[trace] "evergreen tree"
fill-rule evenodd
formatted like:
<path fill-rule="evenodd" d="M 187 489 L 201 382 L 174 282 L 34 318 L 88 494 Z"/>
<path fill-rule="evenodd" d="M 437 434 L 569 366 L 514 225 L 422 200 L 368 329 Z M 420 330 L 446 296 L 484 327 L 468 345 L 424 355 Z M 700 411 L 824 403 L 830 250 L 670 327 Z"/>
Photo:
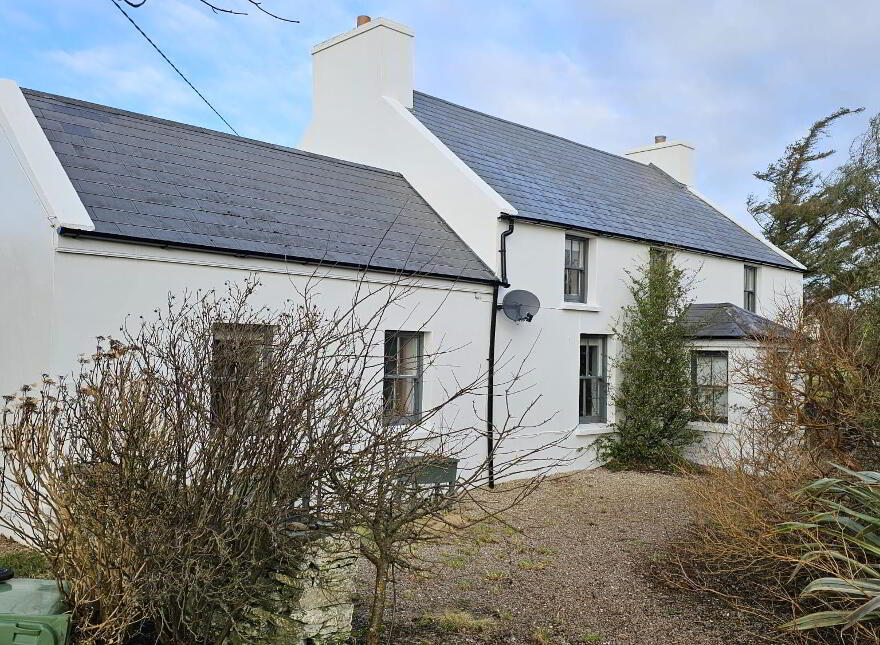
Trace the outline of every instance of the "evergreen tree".
<path fill-rule="evenodd" d="M 813 124 L 805 137 L 788 146 L 783 156 L 762 172 L 754 173 L 757 178 L 769 183 L 771 187 L 767 198 L 759 201 L 753 196 L 749 198 L 748 207 L 769 240 L 807 266 L 806 299 L 816 302 L 836 300 L 858 305 L 875 298 L 880 282 L 880 114 L 872 118 L 866 132 L 853 142 L 847 160 L 836 168 L 824 174 L 814 170 L 814 164 L 831 156 L 834 150 L 819 150 L 820 140 L 838 118 L 862 111 L 842 108 Z"/>
<path fill-rule="evenodd" d="M 629 288 L 634 302 L 625 308 L 613 331 L 621 347 L 613 366 L 617 367 L 618 382 L 612 391 L 616 419 L 613 425 L 613 433 L 599 438 L 594 445 L 599 457 L 613 468 L 638 468 L 668 470 L 683 461 L 682 452 L 698 439 L 699 434 L 688 425 L 691 418 L 691 396 L 688 309 L 689 304 L 690 277 L 686 271 L 675 264 L 673 255 L 652 252 L 652 260 L 629 275 Z"/>

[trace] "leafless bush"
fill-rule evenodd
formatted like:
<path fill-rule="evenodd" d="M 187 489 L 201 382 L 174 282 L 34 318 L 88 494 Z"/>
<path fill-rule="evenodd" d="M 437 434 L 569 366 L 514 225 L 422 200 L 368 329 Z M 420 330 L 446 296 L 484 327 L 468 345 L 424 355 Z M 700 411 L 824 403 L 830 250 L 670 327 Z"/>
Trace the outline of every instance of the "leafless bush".
<path fill-rule="evenodd" d="M 367 645 L 379 645 L 389 585 L 396 569 L 424 569 L 432 565 L 422 557 L 422 547 L 430 543 L 443 541 L 476 524 L 499 518 L 506 511 L 521 503 L 544 479 L 549 472 L 566 459 L 555 455 L 567 436 L 514 446 L 521 433 L 530 434 L 548 420 L 530 420 L 536 399 L 517 415 L 511 414 L 511 400 L 518 393 L 525 375 L 521 363 L 506 383 L 501 384 L 499 399 L 506 403 L 502 421 L 492 428 L 494 449 L 487 455 L 485 429 L 472 426 L 457 426 L 442 418 L 443 407 L 432 408 L 415 420 L 405 423 L 361 428 L 350 468 L 332 470 L 321 481 L 343 515 L 332 522 L 337 525 L 344 523 L 362 535 L 361 553 L 375 569 L 374 593 L 371 603 L 367 636 Z M 473 386 L 446 393 L 445 398 L 456 399 Z M 443 482 L 443 470 L 458 469 L 448 482 Z M 498 490 L 490 485 L 495 480 L 505 482 Z"/>
<path fill-rule="evenodd" d="M 271 310 L 250 305 L 257 282 L 230 286 L 228 294 L 193 294 L 170 301 L 151 318 L 128 322 L 118 338 L 99 338 L 98 348 L 71 377 L 44 381 L 5 400 L 0 435 L 4 449 L 3 524 L 24 542 L 47 556 L 56 578 L 66 582 L 82 643 L 122 643 L 140 630 L 162 645 L 221 642 L 233 632 L 256 588 L 254 584 L 283 553 L 294 559 L 298 546 L 285 530 L 293 521 L 328 531 L 355 531 L 363 535 L 362 551 L 377 567 L 377 607 L 384 607 L 384 585 L 390 566 L 406 566 L 412 545 L 441 534 L 445 515 L 453 505 L 475 500 L 470 523 L 492 516 L 491 493 L 483 492 L 489 476 L 538 475 L 496 507 L 509 507 L 535 486 L 551 463 L 543 460 L 549 445 L 523 450 L 508 448 L 507 440 L 527 426 L 524 417 L 505 419 L 494 428 L 495 450 L 489 455 L 482 447 L 486 429 L 457 421 L 452 402 L 478 407 L 485 391 L 485 370 L 449 385 L 432 407 L 406 417 L 399 411 L 401 387 L 388 372 L 388 337 L 382 330 L 384 316 L 411 295 L 414 283 L 402 280 L 382 285 L 359 284 L 348 308 L 321 310 L 313 282 L 285 309 Z M 454 488 L 427 493 L 415 489 L 426 470 L 451 460 L 461 464 Z M 419 354 L 428 370 L 449 351 Z M 505 394 L 511 395 L 522 372 L 513 377 Z"/>
<path fill-rule="evenodd" d="M 746 390 L 752 406 L 744 412 L 730 443 L 720 446 L 713 466 L 703 473 L 687 476 L 686 485 L 696 517 L 686 536 L 675 545 L 668 580 L 677 585 L 723 597 L 739 608 L 757 614 L 769 624 L 766 639 L 795 642 L 874 642 L 877 632 L 824 630 L 787 634 L 775 629 L 783 622 L 818 608 L 817 599 L 799 596 L 806 583 L 817 576 L 832 575 L 835 563 L 821 560 L 799 565 L 801 557 L 810 547 L 810 533 L 780 532 L 781 523 L 801 520 L 813 510 L 810 499 L 796 495 L 802 487 L 833 470 L 832 462 L 863 468 L 877 463 L 877 413 L 880 409 L 880 347 L 872 311 L 847 309 L 829 303 L 804 310 L 797 303 L 788 303 L 768 337 L 756 343 L 754 355 L 744 354 L 735 360 L 732 382 Z"/>

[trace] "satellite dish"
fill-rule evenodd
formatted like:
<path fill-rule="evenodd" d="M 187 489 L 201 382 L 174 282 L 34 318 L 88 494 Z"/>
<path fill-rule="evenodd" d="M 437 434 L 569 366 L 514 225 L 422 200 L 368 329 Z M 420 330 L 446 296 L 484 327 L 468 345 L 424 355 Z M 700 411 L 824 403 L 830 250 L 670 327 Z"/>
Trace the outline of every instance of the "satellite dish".
<path fill-rule="evenodd" d="M 503 299 L 502 304 L 498 306 L 508 318 L 514 321 L 522 321 L 531 322 L 540 309 L 540 301 L 533 293 L 523 290 L 513 290 L 506 293 Z"/>

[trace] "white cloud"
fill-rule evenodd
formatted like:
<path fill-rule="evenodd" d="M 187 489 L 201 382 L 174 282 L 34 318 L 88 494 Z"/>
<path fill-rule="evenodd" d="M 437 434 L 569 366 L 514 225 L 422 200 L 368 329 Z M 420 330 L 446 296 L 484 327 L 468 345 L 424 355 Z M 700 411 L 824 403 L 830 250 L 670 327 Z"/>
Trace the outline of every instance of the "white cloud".
<path fill-rule="evenodd" d="M 183 107 L 191 107 L 197 99 L 189 88 L 185 87 L 167 66 L 142 60 L 142 55 L 130 48 L 98 47 L 90 49 L 70 51 L 51 50 L 45 54 L 46 59 L 53 64 L 59 65 L 76 78 L 88 80 L 99 88 L 96 93 L 111 101 L 115 98 L 117 105 L 121 99 L 144 101 L 157 111 L 168 112 Z"/>

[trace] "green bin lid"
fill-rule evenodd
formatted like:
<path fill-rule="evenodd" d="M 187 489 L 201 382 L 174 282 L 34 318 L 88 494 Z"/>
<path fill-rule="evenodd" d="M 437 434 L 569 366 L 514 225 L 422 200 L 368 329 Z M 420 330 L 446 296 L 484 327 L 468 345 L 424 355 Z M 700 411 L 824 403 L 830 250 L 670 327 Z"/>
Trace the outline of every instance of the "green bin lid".
<path fill-rule="evenodd" d="M 62 593 L 55 581 L 43 579 L 14 578 L 0 584 L 0 614 L 23 616 L 42 616 L 58 614 L 65 611 Z"/>

